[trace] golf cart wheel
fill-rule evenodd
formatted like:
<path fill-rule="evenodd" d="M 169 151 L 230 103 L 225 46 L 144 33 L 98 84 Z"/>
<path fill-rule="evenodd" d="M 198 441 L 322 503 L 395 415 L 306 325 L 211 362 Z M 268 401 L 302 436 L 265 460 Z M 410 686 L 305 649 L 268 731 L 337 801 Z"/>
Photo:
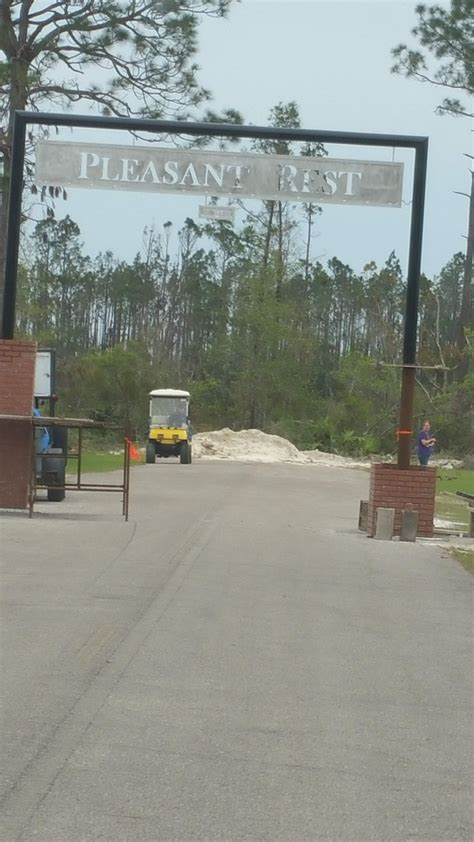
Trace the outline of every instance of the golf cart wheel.
<path fill-rule="evenodd" d="M 148 442 L 146 448 L 146 464 L 155 464 L 156 454 L 155 444 L 152 442 Z"/>
<path fill-rule="evenodd" d="M 186 441 L 182 443 L 180 451 L 180 464 L 190 464 L 192 460 L 191 448 L 190 443 Z"/>
<path fill-rule="evenodd" d="M 43 467 L 43 472 L 47 486 L 47 500 L 50 502 L 62 502 L 65 498 L 66 494 L 64 486 L 65 484 L 65 468 L 64 459 L 55 457 L 44 458 Z"/>

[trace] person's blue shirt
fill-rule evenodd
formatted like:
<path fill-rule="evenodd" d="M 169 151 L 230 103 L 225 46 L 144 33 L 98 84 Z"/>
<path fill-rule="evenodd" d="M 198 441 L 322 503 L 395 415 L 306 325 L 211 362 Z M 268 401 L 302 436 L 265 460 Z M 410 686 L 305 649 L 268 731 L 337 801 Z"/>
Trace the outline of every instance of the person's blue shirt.
<path fill-rule="evenodd" d="M 422 429 L 417 435 L 417 454 L 420 465 L 427 466 L 428 462 L 433 451 L 435 439 L 433 437 L 430 428 L 426 429 Z"/>
<path fill-rule="evenodd" d="M 418 451 L 421 455 L 430 456 L 433 450 L 433 445 L 426 445 L 422 443 L 428 440 L 432 437 L 430 433 L 423 430 L 418 433 L 417 437 L 418 441 Z"/>
<path fill-rule="evenodd" d="M 45 427 L 41 427 L 37 429 L 41 432 L 40 440 L 41 451 L 45 451 L 49 447 L 50 441 L 49 433 Z M 36 417 L 41 417 L 41 414 L 37 408 L 33 408 L 32 415 Z"/>

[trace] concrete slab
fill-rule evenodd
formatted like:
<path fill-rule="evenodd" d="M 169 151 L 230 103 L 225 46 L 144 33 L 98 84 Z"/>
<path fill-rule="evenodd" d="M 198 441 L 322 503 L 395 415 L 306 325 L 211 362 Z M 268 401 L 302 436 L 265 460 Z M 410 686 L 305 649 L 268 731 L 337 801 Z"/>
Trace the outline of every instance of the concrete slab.
<path fill-rule="evenodd" d="M 473 762 L 469 731 L 472 713 L 471 577 L 439 548 L 420 544 L 374 542 L 357 532 L 358 505 L 368 486 L 364 472 L 295 465 L 251 465 L 197 462 L 188 469 L 171 462 L 133 469 L 131 523 L 121 523 L 116 497 L 73 494 L 64 504 L 46 504 L 38 519 L 0 518 L 1 549 L 6 572 L 2 594 L 2 667 L 6 680 L 2 694 L 4 791 L 2 840 L 64 841 L 272 840 L 471 840 L 473 831 L 468 785 Z M 81 520 L 69 519 L 79 504 Z"/>

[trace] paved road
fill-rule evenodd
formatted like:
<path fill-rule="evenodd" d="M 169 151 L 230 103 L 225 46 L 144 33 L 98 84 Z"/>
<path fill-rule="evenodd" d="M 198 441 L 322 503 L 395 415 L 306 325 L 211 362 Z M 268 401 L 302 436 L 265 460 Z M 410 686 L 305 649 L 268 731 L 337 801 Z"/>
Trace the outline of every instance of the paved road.
<path fill-rule="evenodd" d="M 233 842 L 238 840 L 364 842 L 473 840 L 468 788 L 472 762 L 469 706 L 472 690 L 470 576 L 442 551 L 430 546 L 371 541 L 354 531 L 360 497 L 366 496 L 367 476 L 361 472 L 311 466 L 196 463 L 188 468 L 172 462 L 134 468 L 130 524 L 120 521 L 118 495 L 71 495 L 63 505 L 44 504 L 31 522 L 22 517 L 0 516 L 0 543 L 5 569 L 2 591 L 3 842 L 88 842 L 95 839 L 110 842 Z"/>

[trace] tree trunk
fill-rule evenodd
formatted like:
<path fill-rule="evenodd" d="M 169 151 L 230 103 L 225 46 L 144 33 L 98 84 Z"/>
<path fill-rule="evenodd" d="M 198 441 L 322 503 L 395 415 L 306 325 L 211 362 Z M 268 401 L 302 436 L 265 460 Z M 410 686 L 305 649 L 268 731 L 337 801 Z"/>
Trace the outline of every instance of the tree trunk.
<path fill-rule="evenodd" d="M 275 203 L 274 201 L 270 201 L 270 209 L 264 249 L 263 262 L 264 267 L 268 266 L 269 258 L 271 241 L 273 222 Z"/>
<path fill-rule="evenodd" d="M 5 262 L 7 235 L 7 228 L 8 208 L 10 189 L 11 158 L 13 134 L 13 119 L 15 110 L 25 110 L 27 102 L 27 85 L 29 65 L 24 59 L 19 59 L 15 56 L 9 56 L 11 70 L 9 114 L 8 127 L 2 139 L 3 163 L 3 175 L 1 181 L 0 222 L 0 313 L 2 312 L 5 281 Z M 20 56 L 23 44 L 18 43 L 17 52 Z"/>
<path fill-rule="evenodd" d="M 281 200 L 278 203 L 278 260 L 276 284 L 275 296 L 277 301 L 281 300 L 284 269 L 283 256 L 283 206 Z"/>
<path fill-rule="evenodd" d="M 309 276 L 310 260 L 310 254 L 312 234 L 313 216 L 313 205 L 309 203 L 307 210 L 308 216 L 307 237 L 306 242 L 305 265 L 305 272 L 304 274 L 305 278 L 306 292 L 307 290 L 308 280 Z"/>
<path fill-rule="evenodd" d="M 441 345 L 440 338 L 440 299 L 438 294 L 436 297 L 436 312 L 435 333 L 434 337 L 439 356 L 442 369 L 442 391 L 444 394 L 447 390 L 448 385 L 447 376 L 447 369 L 444 356 Z"/>
<path fill-rule="evenodd" d="M 463 283 L 462 300 L 458 329 L 457 344 L 460 349 L 464 350 L 467 343 L 465 331 L 473 327 L 472 296 L 472 275 L 474 251 L 474 169 L 471 175 L 471 183 L 470 204 L 465 267 Z M 466 358 L 458 369 L 458 374 L 462 379 L 467 373 L 468 362 Z"/>

